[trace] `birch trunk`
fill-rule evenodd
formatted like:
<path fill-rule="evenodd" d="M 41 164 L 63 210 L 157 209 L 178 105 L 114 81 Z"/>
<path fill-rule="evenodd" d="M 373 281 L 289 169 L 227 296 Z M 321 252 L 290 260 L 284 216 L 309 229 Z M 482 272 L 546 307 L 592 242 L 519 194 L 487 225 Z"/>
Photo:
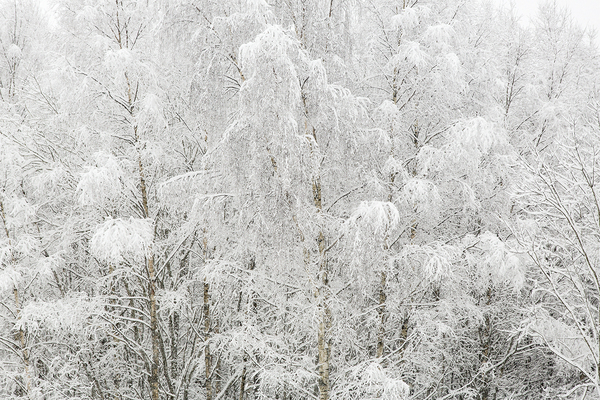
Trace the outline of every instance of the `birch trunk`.
<path fill-rule="evenodd" d="M 319 265 L 319 275 L 316 283 L 317 289 L 315 292 L 315 297 L 318 303 L 319 313 L 318 338 L 317 344 L 318 350 L 318 365 L 319 377 L 318 384 L 320 400 L 328 400 L 330 395 L 330 366 L 331 344 L 330 336 L 331 326 L 331 311 L 329 307 L 329 297 L 330 293 L 327 261 L 326 256 L 325 237 L 322 228 L 318 232 L 317 240 L 319 255 L 318 261 Z M 312 185 L 313 203 L 319 216 L 323 214 L 322 203 L 322 191 L 320 173 L 317 166 L 317 171 L 315 171 Z M 308 137 L 312 136 L 312 140 L 309 140 L 311 154 L 314 158 L 318 144 L 316 129 L 310 125 L 308 118 L 309 112 L 306 101 L 306 97 L 302 93 L 302 100 L 306 117 L 305 122 L 305 130 Z M 309 256 L 307 251 L 307 261 Z"/>
<path fill-rule="evenodd" d="M 156 288 L 156 276 L 154 255 L 151 248 L 146 261 L 146 269 L 148 281 L 148 294 L 150 321 L 152 361 L 148 378 L 152 400 L 159 400 L 159 362 L 161 343 L 157 313 Z M 133 125 L 134 143 L 137 151 L 140 188 L 144 218 L 150 218 L 148 200 L 148 196 L 142 157 L 138 147 L 140 139 L 137 125 Z M 130 43 L 129 32 L 127 28 L 127 24 L 120 19 L 119 10 L 123 5 L 117 2 L 117 8 L 114 23 L 115 40 L 120 49 L 129 48 Z M 128 73 L 124 72 L 127 88 L 127 110 L 134 121 L 135 102 L 138 97 L 137 90 L 133 94 L 132 85 Z"/>
<path fill-rule="evenodd" d="M 318 301 L 320 313 L 320 318 L 318 330 L 318 359 L 319 381 L 318 383 L 320 400 L 328 400 L 330 392 L 330 365 L 331 343 L 330 339 L 331 321 L 331 311 L 329 307 L 329 290 L 328 271 L 325 250 L 325 238 L 322 229 L 318 235 L 319 265 L 319 288 L 316 293 Z M 322 197 L 320 177 L 318 174 L 313 183 L 313 200 L 318 213 L 322 214 Z M 316 144 L 316 133 L 313 127 L 313 137 Z"/>
<path fill-rule="evenodd" d="M 159 374 L 158 370 L 160 350 L 160 339 L 157 314 L 156 287 L 156 279 L 154 263 L 154 257 L 151 252 L 147 259 L 148 291 L 150 310 L 150 325 L 152 344 L 152 362 L 149 381 L 151 396 L 151 400 L 159 400 Z M 149 217 L 148 198 L 144 171 L 141 157 L 138 153 L 138 159 L 140 183 L 144 215 L 145 219 Z M 133 128 L 137 139 L 137 127 Z"/>
<path fill-rule="evenodd" d="M 386 317 L 385 312 L 386 292 L 385 292 L 387 276 L 385 272 L 381 272 L 381 279 L 379 291 L 379 305 L 377 310 L 379 315 L 379 324 L 377 344 L 377 348 L 376 357 L 380 359 L 383 355 L 384 351 L 385 321 Z"/>
<path fill-rule="evenodd" d="M 324 251 L 325 249 L 325 240 L 322 232 L 319 232 L 319 240 L 320 267 L 319 270 L 321 278 L 321 286 L 317 294 L 319 299 L 320 319 L 318 331 L 318 351 L 319 385 L 319 400 L 328 400 L 330 391 L 330 364 L 331 344 L 330 340 L 331 320 L 331 311 L 328 304 L 329 296 L 328 274 Z"/>
<path fill-rule="evenodd" d="M 29 353 L 27 349 L 24 331 L 20 328 L 14 337 L 17 340 L 22 354 L 23 362 L 25 369 L 25 388 L 26 394 L 28 397 L 31 389 L 30 366 L 29 357 Z M 12 241 L 6 221 L 6 217 L 4 205 L 0 200 L 0 216 L 2 220 L 6 236 L 8 241 L 10 245 Z M 18 288 L 14 285 L 13 290 L 16 312 L 16 319 L 19 319 L 21 309 L 20 304 Z M 15 262 L 13 254 L 12 261 Z"/>
<path fill-rule="evenodd" d="M 203 298 L 204 333 L 205 344 L 204 349 L 205 371 L 205 378 L 206 400 L 212 400 L 212 386 L 211 375 L 212 361 L 209 343 L 210 335 L 210 286 L 204 277 L 203 289 L 204 287 Z"/>
<path fill-rule="evenodd" d="M 246 369 L 247 357 L 245 356 L 243 360 L 244 365 L 241 377 L 240 385 L 239 400 L 244 400 L 246 381 Z"/>
<path fill-rule="evenodd" d="M 209 342 L 211 321 L 210 316 L 210 285 L 204 276 L 203 287 L 203 306 L 204 328 L 204 337 L 205 343 L 204 350 L 205 372 L 205 378 L 206 400 L 212 400 L 213 396 L 211 375 L 212 363 L 212 359 Z M 206 264 L 207 256 L 207 240 L 205 236 L 203 243 L 203 253 L 204 261 Z"/>

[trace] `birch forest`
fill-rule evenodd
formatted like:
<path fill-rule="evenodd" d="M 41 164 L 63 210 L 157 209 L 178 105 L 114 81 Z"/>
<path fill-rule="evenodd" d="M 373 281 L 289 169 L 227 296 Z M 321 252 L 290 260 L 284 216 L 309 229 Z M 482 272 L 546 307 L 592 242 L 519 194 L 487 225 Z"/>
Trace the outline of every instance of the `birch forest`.
<path fill-rule="evenodd" d="M 530 24 L 509 8 L 479 0 L 0 0 L 0 400 L 403 400 L 600 399 L 600 60 L 595 32 L 580 28 L 567 11 L 548 1 Z"/>

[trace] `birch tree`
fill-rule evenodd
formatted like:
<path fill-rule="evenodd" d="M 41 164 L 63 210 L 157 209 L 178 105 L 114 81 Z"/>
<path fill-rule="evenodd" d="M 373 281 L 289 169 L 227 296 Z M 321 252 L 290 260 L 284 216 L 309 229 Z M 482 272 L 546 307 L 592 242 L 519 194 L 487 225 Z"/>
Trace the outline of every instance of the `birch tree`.
<path fill-rule="evenodd" d="M 524 245 L 539 273 L 534 291 L 536 298 L 545 300 L 532 308 L 528 329 L 561 360 L 559 374 L 570 377 L 570 385 L 564 390 L 585 398 L 598 391 L 598 343 L 597 293 L 594 237 L 597 225 L 597 207 L 595 183 L 596 155 L 594 142 L 598 132 L 596 95 L 592 93 L 586 110 L 561 121 L 564 135 L 551 151 L 537 157 L 536 164 L 530 164 L 531 177 L 523 193 L 523 219 L 519 228 Z"/>

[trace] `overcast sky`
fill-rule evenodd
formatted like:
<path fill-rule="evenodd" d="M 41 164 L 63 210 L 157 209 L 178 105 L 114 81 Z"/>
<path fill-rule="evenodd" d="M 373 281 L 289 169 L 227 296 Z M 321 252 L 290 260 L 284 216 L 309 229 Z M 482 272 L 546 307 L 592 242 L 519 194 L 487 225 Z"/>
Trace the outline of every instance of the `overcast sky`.
<path fill-rule="evenodd" d="M 563 7 L 566 6 L 570 9 L 573 17 L 584 27 L 590 25 L 600 32 L 600 0 L 556 0 L 557 4 Z M 537 4 L 544 0 L 513 0 L 518 11 L 527 19 L 536 13 L 538 6 Z M 495 0 L 500 3 L 508 5 L 511 3 L 511 0 Z"/>

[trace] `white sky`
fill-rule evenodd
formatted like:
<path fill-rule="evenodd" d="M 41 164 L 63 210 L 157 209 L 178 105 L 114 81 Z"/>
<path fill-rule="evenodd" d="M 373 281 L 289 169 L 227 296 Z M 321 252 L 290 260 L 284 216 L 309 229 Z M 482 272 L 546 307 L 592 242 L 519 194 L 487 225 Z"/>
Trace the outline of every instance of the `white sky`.
<path fill-rule="evenodd" d="M 561 8 L 566 6 L 570 11 L 575 20 L 583 27 L 588 27 L 596 29 L 600 35 L 600 0 L 556 0 L 556 2 Z M 524 18 L 526 20 L 535 15 L 538 7 L 538 3 L 543 2 L 543 0 L 495 0 L 501 4 L 510 5 L 512 1 L 515 5 L 517 10 Z"/>

